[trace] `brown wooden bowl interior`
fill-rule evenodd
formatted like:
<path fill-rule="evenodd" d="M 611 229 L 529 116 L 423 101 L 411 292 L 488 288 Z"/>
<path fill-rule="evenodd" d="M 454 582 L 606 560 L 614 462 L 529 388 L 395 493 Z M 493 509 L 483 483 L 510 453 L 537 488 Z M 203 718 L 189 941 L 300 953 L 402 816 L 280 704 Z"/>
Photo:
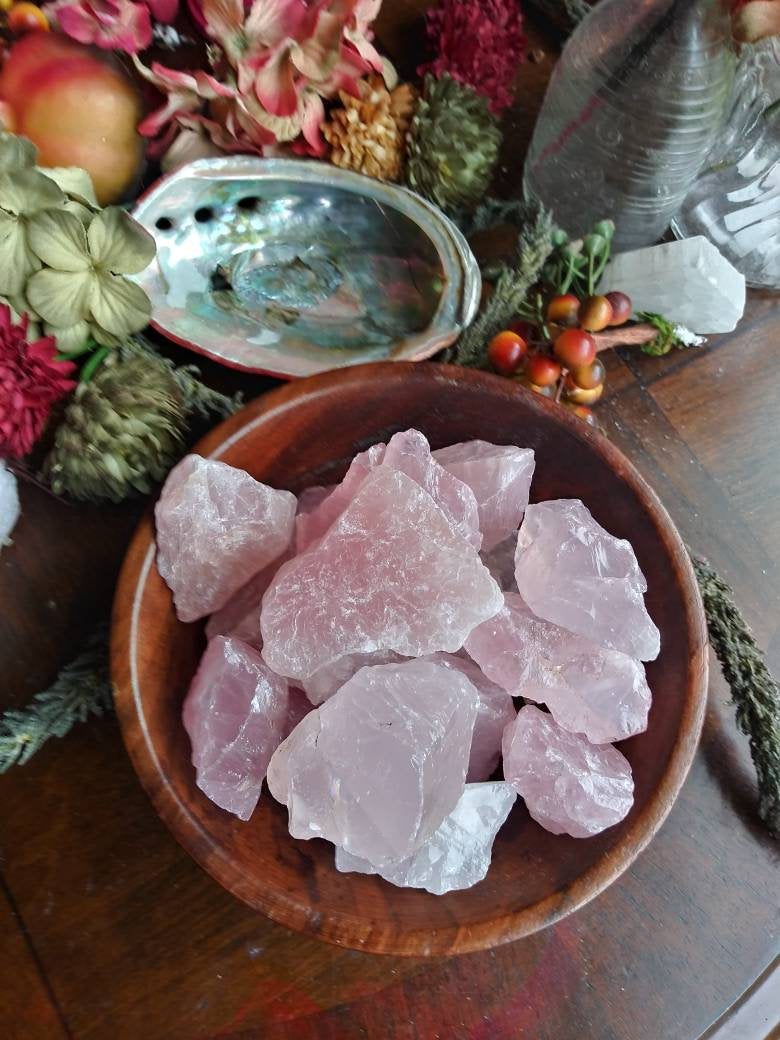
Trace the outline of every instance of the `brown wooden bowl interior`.
<path fill-rule="evenodd" d="M 204 644 L 203 624 L 182 624 L 174 614 L 171 595 L 154 566 L 153 517 L 150 509 L 138 527 L 124 563 L 114 605 L 112 660 L 116 702 L 125 742 L 135 767 L 160 816 L 191 855 L 230 892 L 282 924 L 344 946 L 378 953 L 436 955 L 473 951 L 513 940 L 546 926 L 598 894 L 629 865 L 667 816 L 693 758 L 703 718 L 707 671 L 705 620 L 685 547 L 660 502 L 621 453 L 601 435 L 557 406 L 496 376 L 441 365 L 389 363 L 347 368 L 290 384 L 255 401 L 204 437 L 195 450 L 245 469 L 260 481 L 298 493 L 307 485 L 337 481 L 356 452 L 409 426 L 423 430 L 434 448 L 473 438 L 533 447 L 538 458 L 531 499 L 580 497 L 609 531 L 631 540 L 648 581 L 647 607 L 661 631 L 661 655 L 646 668 L 654 699 L 647 731 L 619 745 L 632 766 L 636 787 L 635 805 L 626 820 L 593 839 L 578 840 L 545 832 L 518 803 L 496 841 L 487 879 L 468 890 L 440 896 L 396 888 L 375 877 L 336 872 L 331 845 L 321 840 L 300 841 L 287 834 L 287 812 L 264 791 L 252 819 L 246 824 L 216 807 L 196 788 L 188 740 L 180 720 L 181 705 Z"/>

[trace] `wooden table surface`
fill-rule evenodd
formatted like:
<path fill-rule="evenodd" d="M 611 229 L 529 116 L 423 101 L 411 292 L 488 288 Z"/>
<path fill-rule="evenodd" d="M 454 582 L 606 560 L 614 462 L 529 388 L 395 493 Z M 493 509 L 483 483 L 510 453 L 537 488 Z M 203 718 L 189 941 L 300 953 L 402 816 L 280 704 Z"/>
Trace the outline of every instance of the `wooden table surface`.
<path fill-rule="evenodd" d="M 658 836 L 627 873 L 589 906 L 540 934 L 491 951 L 448 960 L 378 957 L 338 949 L 279 927 L 235 901 L 193 863 L 160 823 L 132 771 L 113 716 L 79 727 L 0 779 L 0 1034 L 7 1040 L 70 1037 L 87 1040 L 192 1040 L 215 1037 L 251 1040 L 576 1040 L 757 1040 L 780 1036 L 780 972 L 771 970 L 778 956 L 778 845 L 767 837 L 755 816 L 755 784 L 745 739 L 736 731 L 726 689 L 714 662 L 703 742 L 680 798 Z M 739 329 L 700 348 L 654 360 L 626 350 L 610 357 L 608 391 L 598 414 L 608 436 L 624 450 L 658 492 L 691 548 L 707 557 L 731 584 L 776 674 L 780 669 L 780 311 L 772 298 L 753 295 Z M 62 504 L 29 485 L 22 488 L 23 515 L 12 546 L 0 554 L 0 708 L 20 705 L 50 681 L 97 619 L 108 617 L 117 570 L 142 503 L 92 509 Z M 548 58 L 529 70 L 514 119 L 521 138 L 550 69 Z M 242 389 L 248 398 L 270 387 L 272 381 L 238 375 L 205 363 L 202 367 L 211 383 Z M 416 5 L 399 2 L 395 10 L 402 23 Z M 191 360 L 183 350 L 170 348 L 177 361 Z M 397 28 L 392 18 L 385 28 L 390 43 Z"/>

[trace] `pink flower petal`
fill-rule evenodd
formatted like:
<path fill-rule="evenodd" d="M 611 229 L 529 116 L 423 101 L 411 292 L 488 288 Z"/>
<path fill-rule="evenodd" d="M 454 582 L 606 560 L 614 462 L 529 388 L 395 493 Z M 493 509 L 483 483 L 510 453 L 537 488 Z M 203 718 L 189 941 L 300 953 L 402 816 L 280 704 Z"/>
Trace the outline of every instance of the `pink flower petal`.
<path fill-rule="evenodd" d="M 148 6 L 154 19 L 158 22 L 168 24 L 174 21 L 178 13 L 179 4 L 179 0 L 145 0 Z"/>
<path fill-rule="evenodd" d="M 256 73 L 254 83 L 255 94 L 262 105 L 270 114 L 278 116 L 292 116 L 298 109 L 298 98 L 294 75 L 295 70 L 290 58 L 290 52 L 286 44 L 271 53 L 265 63 Z"/>
<path fill-rule="evenodd" d="M 289 37 L 294 37 L 299 31 L 307 10 L 306 5 L 300 0 L 254 0 L 244 26 L 251 50 L 259 50 L 258 44 L 264 47 L 274 46 Z"/>

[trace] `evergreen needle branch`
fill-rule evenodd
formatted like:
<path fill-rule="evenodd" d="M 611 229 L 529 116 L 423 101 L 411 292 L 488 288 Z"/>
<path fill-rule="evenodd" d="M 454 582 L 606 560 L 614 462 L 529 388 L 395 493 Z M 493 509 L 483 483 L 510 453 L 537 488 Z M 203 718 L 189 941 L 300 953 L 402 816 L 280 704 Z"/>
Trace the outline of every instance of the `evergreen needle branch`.
<path fill-rule="evenodd" d="M 94 634 L 81 654 L 63 668 L 50 688 L 37 694 L 27 706 L 18 710 L 9 710 L 0 715 L 0 773 L 7 771 L 13 764 L 25 764 L 50 737 L 64 737 L 77 722 L 84 722 L 91 715 L 100 716 L 112 708 L 107 626 L 101 626 Z"/>
<path fill-rule="evenodd" d="M 690 554 L 701 592 L 708 624 L 710 641 L 730 689 L 739 728 L 748 737 L 752 759 L 757 774 L 759 798 L 758 813 L 772 835 L 780 839 L 780 692 L 746 623 L 735 603 L 732 591 L 707 562 Z"/>
<path fill-rule="evenodd" d="M 526 300 L 527 294 L 536 281 L 552 247 L 552 222 L 550 213 L 537 204 L 529 204 L 524 211 L 525 217 L 521 223 L 513 266 L 504 268 L 497 281 L 492 295 L 478 317 L 461 335 L 454 349 L 454 361 L 463 366 L 479 367 L 485 364 L 487 346 L 491 338 L 504 328 L 514 319 Z"/>

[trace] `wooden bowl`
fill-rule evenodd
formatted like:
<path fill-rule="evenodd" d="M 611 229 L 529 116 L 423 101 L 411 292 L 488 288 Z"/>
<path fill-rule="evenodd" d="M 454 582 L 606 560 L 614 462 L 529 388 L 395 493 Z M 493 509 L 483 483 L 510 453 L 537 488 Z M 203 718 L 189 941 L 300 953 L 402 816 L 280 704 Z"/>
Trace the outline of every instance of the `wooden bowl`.
<path fill-rule="evenodd" d="M 661 655 L 646 668 L 654 699 L 647 731 L 619 745 L 632 765 L 636 788 L 634 808 L 622 823 L 587 841 L 552 835 L 533 822 L 519 801 L 497 837 L 487 878 L 470 889 L 439 896 L 396 888 L 376 877 L 336 872 L 332 845 L 321 840 L 294 840 L 287 831 L 287 812 L 264 790 L 254 816 L 246 823 L 217 808 L 196 787 L 189 742 L 180 719 L 181 705 L 204 645 L 203 624 L 182 624 L 175 616 L 170 592 L 156 571 L 152 511 L 148 511 L 135 534 L 124 564 L 114 605 L 112 661 L 116 703 L 126 745 L 141 780 L 162 819 L 189 853 L 230 892 L 280 923 L 337 944 L 366 951 L 405 955 L 446 955 L 492 947 L 539 930 L 591 900 L 630 865 L 667 816 L 694 756 L 705 706 L 707 669 L 705 620 L 693 572 L 681 539 L 658 499 L 628 461 L 607 439 L 562 409 L 504 379 L 471 370 L 432 364 L 382 363 L 325 373 L 278 389 L 253 402 L 207 435 L 195 450 L 241 468 L 270 485 L 298 492 L 308 485 L 337 481 L 356 452 L 411 426 L 424 431 L 434 448 L 473 438 L 532 447 L 538 459 L 531 498 L 580 497 L 609 531 L 631 540 L 648 581 L 647 606 L 661 632 Z"/>

